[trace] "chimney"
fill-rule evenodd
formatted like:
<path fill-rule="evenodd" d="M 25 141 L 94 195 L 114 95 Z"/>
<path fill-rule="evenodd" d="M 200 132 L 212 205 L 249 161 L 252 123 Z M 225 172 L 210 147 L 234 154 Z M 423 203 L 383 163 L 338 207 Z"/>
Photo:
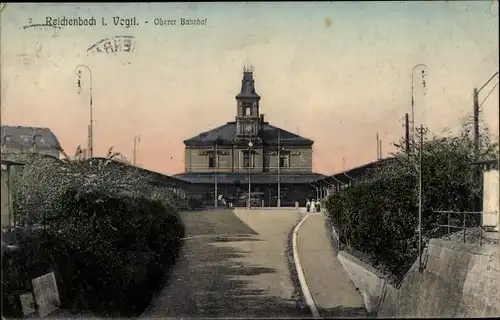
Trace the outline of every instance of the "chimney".
<path fill-rule="evenodd" d="M 264 114 L 261 114 L 260 116 L 261 124 L 264 124 Z"/>

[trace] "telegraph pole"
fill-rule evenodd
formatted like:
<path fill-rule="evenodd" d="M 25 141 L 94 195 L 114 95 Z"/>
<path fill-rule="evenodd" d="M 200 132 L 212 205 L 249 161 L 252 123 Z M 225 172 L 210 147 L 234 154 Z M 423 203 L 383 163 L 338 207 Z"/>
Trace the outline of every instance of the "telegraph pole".
<path fill-rule="evenodd" d="M 479 107 L 478 96 L 478 92 L 477 88 L 473 88 L 473 110 L 474 132 L 474 150 L 475 160 L 478 161 L 479 159 Z"/>
<path fill-rule="evenodd" d="M 277 176 L 278 180 L 277 189 L 278 194 L 277 199 L 277 207 L 281 207 L 281 198 L 280 179 L 280 174 L 281 160 L 281 156 L 280 152 L 281 148 L 280 137 L 280 130 L 278 127 L 278 145 L 277 143 L 278 149 L 278 161 Z"/>
<path fill-rule="evenodd" d="M 497 70 L 489 79 L 486 83 L 484 83 L 480 89 L 473 88 L 473 97 L 474 129 L 474 152 L 475 160 L 479 162 L 479 111 L 480 107 L 484 102 L 488 97 L 496 86 L 491 90 L 483 101 L 480 106 L 478 100 L 478 96 L 481 91 L 500 73 Z M 478 167 L 476 174 L 479 181 L 481 178 L 481 173 Z M 500 155 L 498 155 L 498 159 L 499 171 L 500 169 Z M 499 125 L 499 146 L 500 144 L 500 123 Z M 500 204 L 500 187 L 499 189 L 498 194 L 499 200 Z M 477 199 L 477 205 L 480 206 L 480 199 Z M 500 113 L 500 105 L 499 107 L 499 115 Z"/>
<path fill-rule="evenodd" d="M 409 122 L 409 117 L 408 113 L 405 113 L 405 145 L 406 153 L 409 154 L 410 150 L 410 145 Z"/>
<path fill-rule="evenodd" d="M 493 78 L 498 75 L 499 72 L 497 70 L 490 78 L 479 90 L 476 88 L 473 89 L 473 101 L 474 105 L 473 106 L 474 128 L 474 143 L 475 153 L 476 157 L 478 157 L 479 149 L 479 110 L 480 106 L 478 100 L 478 95 Z M 478 160 L 480 159 L 475 159 Z"/>
<path fill-rule="evenodd" d="M 135 136 L 134 138 L 133 151 L 133 164 L 135 167 L 136 163 L 136 159 L 137 145 L 140 141 L 140 137 L 139 136 Z"/>

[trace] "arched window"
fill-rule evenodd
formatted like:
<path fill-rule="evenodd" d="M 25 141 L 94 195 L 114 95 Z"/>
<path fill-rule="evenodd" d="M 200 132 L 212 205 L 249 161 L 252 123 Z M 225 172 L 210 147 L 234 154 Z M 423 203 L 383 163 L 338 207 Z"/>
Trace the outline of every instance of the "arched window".
<path fill-rule="evenodd" d="M 251 108 L 250 107 L 246 107 L 245 111 L 245 115 L 248 116 L 252 115 L 251 114 Z"/>

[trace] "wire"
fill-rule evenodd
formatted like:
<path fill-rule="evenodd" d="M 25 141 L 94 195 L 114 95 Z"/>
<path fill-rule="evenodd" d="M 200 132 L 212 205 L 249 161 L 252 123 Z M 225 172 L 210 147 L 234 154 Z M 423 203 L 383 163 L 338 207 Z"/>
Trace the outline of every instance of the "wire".
<path fill-rule="evenodd" d="M 484 103 L 486 100 L 490 95 L 499 83 L 498 81 L 489 92 L 487 95 L 480 104 L 479 107 L 480 109 L 481 107 Z"/>

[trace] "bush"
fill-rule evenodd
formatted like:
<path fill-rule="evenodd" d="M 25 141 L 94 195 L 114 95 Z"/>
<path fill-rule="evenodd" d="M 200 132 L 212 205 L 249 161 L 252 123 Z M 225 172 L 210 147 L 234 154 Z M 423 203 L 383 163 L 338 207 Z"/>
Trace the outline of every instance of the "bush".
<path fill-rule="evenodd" d="M 376 168 L 369 181 L 344 190 L 339 194 L 329 197 L 326 206 L 330 218 L 338 230 L 341 241 L 353 249 L 366 254 L 374 265 L 381 264 L 394 276 L 401 278 L 418 256 L 418 180 L 420 151 L 417 144 L 411 145 L 409 154 L 405 153 L 401 143 L 396 145 L 399 151 L 394 154 L 394 161 L 386 165 Z M 438 136 L 430 134 L 427 129 L 422 130 L 416 140 L 418 142 L 421 134 L 423 141 L 422 165 L 423 240 L 442 235 L 444 231 L 435 224 L 446 224 L 447 217 L 432 211 L 479 211 L 478 198 L 481 193 L 481 183 L 477 175 L 477 169 L 472 164 L 476 158 L 470 134 L 471 123 L 466 121 L 459 135 Z M 488 131 L 484 130 L 481 136 L 479 158 L 493 158 L 498 156 L 498 146 L 490 142 Z M 478 218 L 470 215 L 466 225 L 474 226 Z"/>
<path fill-rule="evenodd" d="M 75 161 L 67 159 L 62 161 L 40 157 L 24 167 L 17 175 L 15 183 L 16 216 L 21 226 L 43 226 L 43 234 L 40 249 L 36 253 L 36 259 L 57 269 L 57 276 L 61 283 L 62 301 L 67 307 L 92 311 L 99 314 L 111 316 L 127 316 L 136 314 L 149 304 L 153 290 L 160 286 L 169 266 L 173 265 L 180 249 L 180 240 L 184 235 L 184 228 L 172 203 L 173 196 L 168 187 L 154 186 L 134 168 L 111 162 L 109 158 L 96 161 Z"/>

